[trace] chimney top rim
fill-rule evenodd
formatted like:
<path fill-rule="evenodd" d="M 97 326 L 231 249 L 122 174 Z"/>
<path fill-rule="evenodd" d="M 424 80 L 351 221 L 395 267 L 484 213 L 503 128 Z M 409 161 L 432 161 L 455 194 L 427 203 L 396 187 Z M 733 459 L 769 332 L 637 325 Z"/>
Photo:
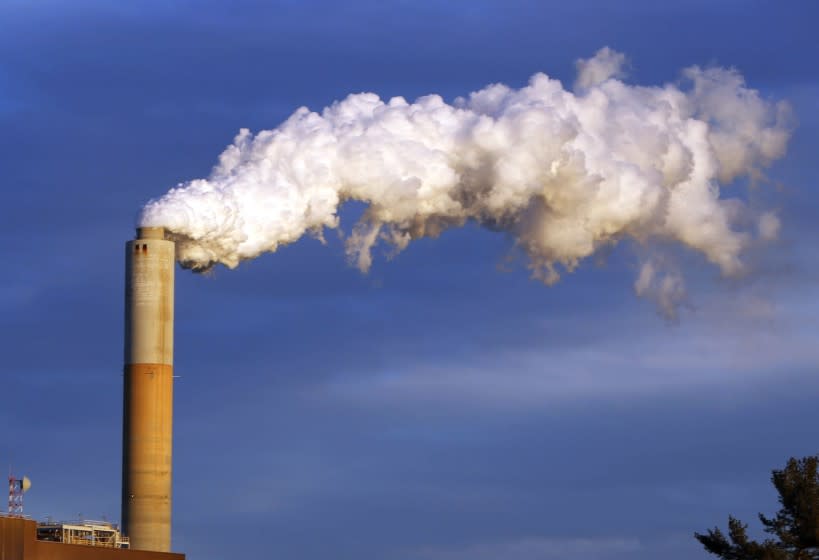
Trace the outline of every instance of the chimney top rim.
<path fill-rule="evenodd" d="M 165 239 L 165 229 L 162 227 L 138 227 L 136 230 L 136 239 Z"/>

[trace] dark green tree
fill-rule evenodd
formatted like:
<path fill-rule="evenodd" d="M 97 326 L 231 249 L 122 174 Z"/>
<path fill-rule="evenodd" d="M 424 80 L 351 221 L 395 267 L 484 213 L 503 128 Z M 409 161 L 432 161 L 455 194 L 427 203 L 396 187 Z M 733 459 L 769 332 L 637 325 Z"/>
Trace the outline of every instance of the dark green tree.
<path fill-rule="evenodd" d="M 780 509 L 773 518 L 759 515 L 764 531 L 772 536 L 759 543 L 747 537 L 747 525 L 729 515 L 727 536 L 718 528 L 710 529 L 704 534 L 695 533 L 695 538 L 711 553 L 725 560 L 819 560 L 819 478 L 817 474 L 819 456 L 810 456 L 798 460 L 792 457 L 783 470 L 772 470 L 771 480 L 779 495 Z"/>

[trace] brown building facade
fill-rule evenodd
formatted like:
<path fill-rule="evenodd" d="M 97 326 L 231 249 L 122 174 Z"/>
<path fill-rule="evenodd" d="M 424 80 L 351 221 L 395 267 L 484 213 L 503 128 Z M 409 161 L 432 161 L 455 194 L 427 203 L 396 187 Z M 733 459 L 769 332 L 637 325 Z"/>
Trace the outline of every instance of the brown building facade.
<path fill-rule="evenodd" d="M 51 542 L 37 540 L 37 524 L 34 520 L 12 517 L 0 516 L 0 560 L 185 560 L 184 554 L 125 549 L 108 548 Z"/>

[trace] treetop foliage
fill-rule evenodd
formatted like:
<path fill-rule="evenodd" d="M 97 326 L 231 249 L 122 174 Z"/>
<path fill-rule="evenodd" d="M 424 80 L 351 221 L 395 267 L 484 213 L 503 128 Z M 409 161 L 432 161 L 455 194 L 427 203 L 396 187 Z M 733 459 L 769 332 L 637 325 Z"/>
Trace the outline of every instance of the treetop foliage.
<path fill-rule="evenodd" d="M 695 533 L 695 538 L 711 553 L 725 560 L 819 560 L 819 478 L 816 471 L 819 466 L 819 456 L 809 456 L 801 459 L 790 458 L 784 469 L 772 471 L 771 481 L 779 494 L 780 509 L 771 519 L 760 513 L 759 518 L 765 532 L 772 536 L 760 542 L 749 539 L 747 532 L 748 525 L 729 515 L 727 536 L 716 526 L 703 534 Z"/>

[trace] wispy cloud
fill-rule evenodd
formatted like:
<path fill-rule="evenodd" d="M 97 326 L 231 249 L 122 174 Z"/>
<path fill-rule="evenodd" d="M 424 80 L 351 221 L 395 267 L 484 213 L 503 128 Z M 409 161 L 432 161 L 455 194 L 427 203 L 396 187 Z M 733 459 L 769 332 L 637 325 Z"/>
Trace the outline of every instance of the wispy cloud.
<path fill-rule="evenodd" d="M 639 539 L 627 537 L 573 538 L 530 537 L 500 542 L 470 544 L 458 547 L 435 547 L 423 548 L 410 552 L 405 558 L 416 560 L 547 560 L 556 559 L 565 560 L 575 558 L 586 560 L 601 560 L 627 557 L 623 555 L 639 551 L 642 547 Z"/>
<path fill-rule="evenodd" d="M 345 375 L 331 379 L 319 389 L 323 397 L 360 403 L 464 403 L 474 406 L 541 406 L 546 403 L 684 393 L 705 388 L 734 388 L 738 390 L 770 381 L 777 376 L 804 372 L 819 363 L 819 348 L 812 341 L 816 326 L 814 298 L 807 294 L 795 295 L 783 301 L 748 293 L 725 299 L 715 297 L 703 303 L 700 310 L 677 327 L 667 327 L 657 322 L 621 318 L 613 315 L 601 316 L 599 325 L 588 328 L 595 344 L 586 344 L 583 332 L 577 332 L 574 341 L 562 346 L 529 346 L 522 348 L 481 349 L 433 363 L 419 361 L 409 365 L 403 363 L 358 375 Z M 606 333 L 599 339 L 600 329 Z"/>

